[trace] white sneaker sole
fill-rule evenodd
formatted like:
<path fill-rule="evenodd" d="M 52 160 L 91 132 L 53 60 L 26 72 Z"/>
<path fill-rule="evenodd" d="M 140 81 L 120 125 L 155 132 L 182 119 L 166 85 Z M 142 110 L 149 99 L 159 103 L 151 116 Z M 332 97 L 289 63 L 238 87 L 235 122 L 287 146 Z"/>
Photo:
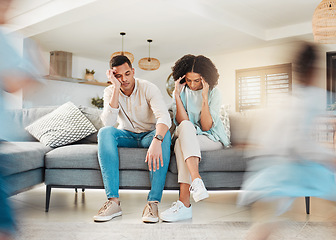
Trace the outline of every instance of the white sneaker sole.
<path fill-rule="evenodd" d="M 209 195 L 207 191 L 202 194 L 194 196 L 196 195 L 193 195 L 193 197 L 195 202 L 198 202 L 205 199 L 209 197 Z"/>
<path fill-rule="evenodd" d="M 160 216 L 161 220 L 165 222 L 175 222 L 187 220 L 192 219 L 192 216 L 188 217 L 190 216 L 185 216 L 181 218 L 167 218 Z"/>
<path fill-rule="evenodd" d="M 98 215 L 93 217 L 93 220 L 96 222 L 103 222 L 111 220 L 114 218 L 122 215 L 122 211 L 121 211 L 119 212 L 118 212 L 109 216 L 100 216 Z"/>
<path fill-rule="evenodd" d="M 156 218 L 146 217 L 142 217 L 142 221 L 146 223 L 155 223 L 159 222 L 159 218 L 158 217 Z"/>

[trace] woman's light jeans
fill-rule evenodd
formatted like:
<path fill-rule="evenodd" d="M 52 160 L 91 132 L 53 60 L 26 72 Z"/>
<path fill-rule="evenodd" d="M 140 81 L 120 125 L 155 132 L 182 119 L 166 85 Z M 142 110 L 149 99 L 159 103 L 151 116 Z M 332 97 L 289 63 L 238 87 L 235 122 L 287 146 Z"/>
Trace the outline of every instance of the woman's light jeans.
<path fill-rule="evenodd" d="M 174 150 L 176 158 L 178 173 L 178 182 L 181 183 L 191 184 L 191 178 L 189 170 L 186 163 L 186 160 L 191 157 L 198 157 L 201 161 L 201 151 L 212 151 L 224 148 L 222 142 L 215 142 L 210 139 L 205 135 L 197 135 L 196 130 L 192 122 L 187 120 L 183 120 L 177 128 L 175 134 L 177 138 L 175 143 Z"/>

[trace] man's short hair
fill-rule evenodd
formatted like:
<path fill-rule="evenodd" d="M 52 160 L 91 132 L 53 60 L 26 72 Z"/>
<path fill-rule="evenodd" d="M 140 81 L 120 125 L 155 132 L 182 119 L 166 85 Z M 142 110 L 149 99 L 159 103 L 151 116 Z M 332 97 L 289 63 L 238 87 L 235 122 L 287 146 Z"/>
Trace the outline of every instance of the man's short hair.
<path fill-rule="evenodd" d="M 114 56 L 110 61 L 110 68 L 112 69 L 114 67 L 119 66 L 125 63 L 127 63 L 128 64 L 130 68 L 132 68 L 132 64 L 128 57 L 127 57 L 123 55 L 116 55 L 118 56 Z"/>

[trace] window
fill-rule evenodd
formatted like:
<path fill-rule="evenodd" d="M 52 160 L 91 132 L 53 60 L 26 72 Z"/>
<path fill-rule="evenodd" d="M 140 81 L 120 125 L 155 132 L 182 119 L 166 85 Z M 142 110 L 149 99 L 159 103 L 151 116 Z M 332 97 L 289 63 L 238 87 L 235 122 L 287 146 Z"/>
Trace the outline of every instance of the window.
<path fill-rule="evenodd" d="M 332 104 L 336 102 L 336 52 L 327 52 L 327 105 Z"/>
<path fill-rule="evenodd" d="M 287 95 L 291 92 L 292 88 L 292 69 L 291 64 L 281 64 L 283 65 L 278 65 L 255 68 L 236 70 L 236 110 L 240 112 L 250 110 L 271 106 L 278 103 L 281 98 L 285 95 Z"/>

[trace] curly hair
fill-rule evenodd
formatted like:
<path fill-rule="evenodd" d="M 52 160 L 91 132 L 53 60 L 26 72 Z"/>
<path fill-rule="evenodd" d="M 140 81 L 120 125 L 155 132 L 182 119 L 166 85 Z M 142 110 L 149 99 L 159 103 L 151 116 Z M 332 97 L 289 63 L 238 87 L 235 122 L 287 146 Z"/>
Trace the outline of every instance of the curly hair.
<path fill-rule="evenodd" d="M 178 79 L 186 74 L 186 73 L 191 72 L 197 73 L 201 75 L 205 81 L 209 84 L 209 88 L 211 89 L 215 87 L 218 83 L 219 76 L 217 68 L 215 66 L 212 61 L 208 58 L 202 55 L 194 56 L 196 55 L 194 55 L 189 54 L 184 56 L 175 62 L 175 64 L 172 68 L 174 81 L 178 80 Z"/>

